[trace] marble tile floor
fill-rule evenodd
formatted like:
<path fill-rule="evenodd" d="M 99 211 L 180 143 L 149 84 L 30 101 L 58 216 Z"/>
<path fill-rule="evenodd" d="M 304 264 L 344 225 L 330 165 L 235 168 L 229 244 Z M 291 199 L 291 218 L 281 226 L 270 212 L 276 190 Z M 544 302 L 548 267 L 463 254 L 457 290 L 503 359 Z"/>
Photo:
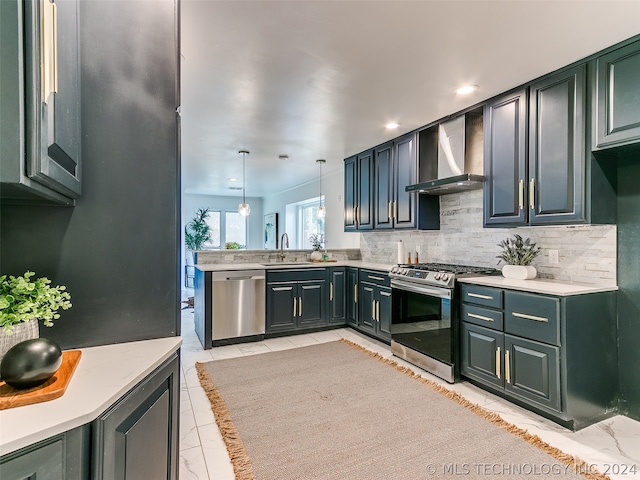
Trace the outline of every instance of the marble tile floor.
<path fill-rule="evenodd" d="M 182 315 L 182 339 L 181 357 L 182 363 L 180 425 L 180 480 L 234 480 L 232 467 L 207 399 L 199 383 L 195 370 L 195 362 L 250 355 L 272 351 L 294 348 L 346 338 L 386 357 L 392 357 L 388 346 L 347 328 L 316 333 L 269 339 L 258 342 L 219 347 L 204 351 L 194 331 L 193 309 L 184 309 Z M 577 456 L 602 472 L 607 472 L 612 479 L 617 480 L 640 478 L 640 423 L 623 416 L 617 416 L 574 433 L 554 423 L 482 390 L 466 382 L 451 385 L 395 357 L 396 362 L 411 368 L 425 377 L 441 382 L 445 386 L 460 393 L 469 400 L 480 405 L 485 409 L 500 414 L 502 418 L 538 436 L 544 441 L 569 454 Z"/>

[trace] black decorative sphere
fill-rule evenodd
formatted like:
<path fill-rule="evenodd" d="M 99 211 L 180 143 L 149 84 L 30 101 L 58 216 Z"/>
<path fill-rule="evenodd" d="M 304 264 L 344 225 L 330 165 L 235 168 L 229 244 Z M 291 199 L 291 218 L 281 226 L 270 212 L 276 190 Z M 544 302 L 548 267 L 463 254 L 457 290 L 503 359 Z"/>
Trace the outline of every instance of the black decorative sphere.
<path fill-rule="evenodd" d="M 54 342 L 45 338 L 38 338 L 24 341 L 17 344 L 10 348 L 2 359 L 0 366 L 0 377 L 9 385 L 17 389 L 26 389 L 35 387 L 45 382 L 55 374 L 62 362 L 62 353 L 60 347 Z"/>

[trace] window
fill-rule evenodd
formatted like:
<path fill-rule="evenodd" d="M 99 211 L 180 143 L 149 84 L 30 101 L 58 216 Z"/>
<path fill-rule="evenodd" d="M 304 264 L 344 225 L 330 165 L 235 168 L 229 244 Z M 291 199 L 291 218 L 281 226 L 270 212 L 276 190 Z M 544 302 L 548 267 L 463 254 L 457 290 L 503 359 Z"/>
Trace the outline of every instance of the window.
<path fill-rule="evenodd" d="M 320 204 L 320 197 L 297 203 L 297 248 L 302 249 L 312 249 L 309 239 L 310 236 L 316 234 L 324 235 L 325 231 L 325 219 L 317 216 L 318 207 Z M 324 195 L 322 199 L 324 205 Z"/>
<path fill-rule="evenodd" d="M 210 241 L 204 244 L 204 249 L 224 249 L 227 242 L 235 242 L 241 246 L 240 248 L 246 249 L 246 237 L 246 217 L 241 216 L 237 211 L 218 211 L 210 210 L 208 217 L 206 221 L 210 228 L 211 237 Z"/>

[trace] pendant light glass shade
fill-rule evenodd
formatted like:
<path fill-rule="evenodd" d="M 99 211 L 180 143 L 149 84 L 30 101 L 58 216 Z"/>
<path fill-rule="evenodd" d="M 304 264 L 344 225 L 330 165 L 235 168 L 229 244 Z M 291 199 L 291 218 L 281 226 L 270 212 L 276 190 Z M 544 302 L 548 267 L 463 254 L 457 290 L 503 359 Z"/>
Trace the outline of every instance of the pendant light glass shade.
<path fill-rule="evenodd" d="M 326 214 L 326 210 L 322 202 L 322 166 L 326 161 L 323 159 L 319 159 L 315 161 L 318 163 L 320 167 L 320 175 L 319 179 L 320 195 L 319 204 L 317 212 L 317 217 L 320 218 L 325 218 Z"/>
<path fill-rule="evenodd" d="M 247 202 L 246 204 L 245 193 L 245 175 L 246 159 L 246 155 L 250 153 L 249 151 L 245 150 L 238 151 L 243 155 L 243 190 L 242 188 L 243 194 L 242 203 L 239 204 L 238 208 L 238 212 L 241 216 L 248 217 L 251 211 L 250 206 Z"/>

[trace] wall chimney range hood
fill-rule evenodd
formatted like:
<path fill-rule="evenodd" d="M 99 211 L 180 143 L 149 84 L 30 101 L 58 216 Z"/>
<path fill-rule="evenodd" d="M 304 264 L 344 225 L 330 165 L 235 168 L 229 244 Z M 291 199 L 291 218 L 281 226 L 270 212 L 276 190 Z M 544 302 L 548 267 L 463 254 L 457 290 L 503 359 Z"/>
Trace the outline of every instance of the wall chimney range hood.
<path fill-rule="evenodd" d="M 435 195 L 441 195 L 461 192 L 481 188 L 483 184 L 483 118 L 481 108 L 453 119 L 445 121 L 419 132 L 419 183 L 405 187 L 405 192 L 412 192 Z"/>

